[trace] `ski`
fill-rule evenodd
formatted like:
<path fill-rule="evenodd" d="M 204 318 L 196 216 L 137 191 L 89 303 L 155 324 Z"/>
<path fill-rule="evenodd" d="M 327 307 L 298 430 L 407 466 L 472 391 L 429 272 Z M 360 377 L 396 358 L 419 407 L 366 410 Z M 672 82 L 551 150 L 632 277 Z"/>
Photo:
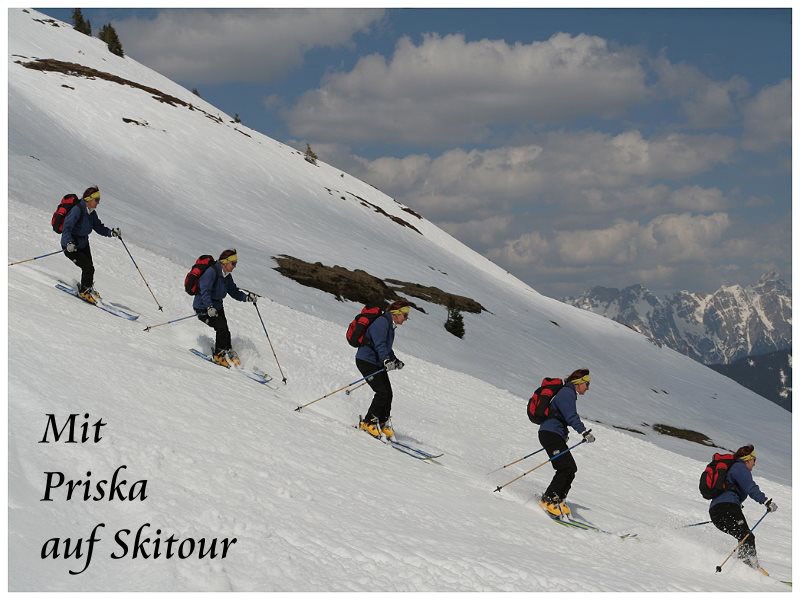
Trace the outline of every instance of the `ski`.
<path fill-rule="evenodd" d="M 553 515 L 546 510 L 542 509 L 545 514 L 553 521 L 563 526 L 595 532 L 618 537 L 621 539 L 632 539 L 638 537 L 638 533 L 625 533 L 623 534 L 605 530 L 580 519 L 576 519 L 570 515 L 564 514 L 559 516 Z M 536 498 L 537 502 L 542 498 L 537 493 Z"/>
<path fill-rule="evenodd" d="M 121 306 L 101 299 L 97 304 L 85 301 L 78 294 L 78 290 L 74 287 L 62 281 L 58 281 L 55 285 L 56 288 L 88 304 L 96 307 L 118 317 L 133 321 L 138 319 L 139 315 Z"/>
<path fill-rule="evenodd" d="M 394 447 L 398 447 L 410 450 L 419 454 L 429 459 L 435 459 L 440 457 L 444 455 L 444 453 L 434 454 L 418 448 L 409 445 L 392 438 L 387 439 Z"/>
<path fill-rule="evenodd" d="M 591 531 L 617 537 L 624 540 L 637 538 L 639 534 L 633 533 L 628 533 L 622 534 L 601 529 L 588 523 L 565 516 L 561 517 L 554 516 L 546 513 L 550 518 L 553 521 L 560 525 L 586 531 Z"/>
<path fill-rule="evenodd" d="M 774 576 L 762 568 L 757 569 L 758 572 L 767 577 L 773 580 L 781 583 L 790 587 L 792 587 L 792 580 L 781 580 L 778 576 Z"/>
<path fill-rule="evenodd" d="M 375 437 L 366 432 L 365 433 L 366 435 L 388 446 L 413 458 L 427 462 L 437 462 L 434 460 L 444 455 L 444 453 L 434 454 L 395 440 L 391 438 L 386 438 L 385 436 Z M 358 424 L 353 426 L 355 429 L 360 430 Z M 359 416 L 359 421 L 362 419 Z"/>
<path fill-rule="evenodd" d="M 638 534 L 634 533 L 628 533 L 622 534 L 605 530 L 591 524 L 585 521 L 574 518 L 570 516 L 565 516 L 566 520 L 571 524 L 586 529 L 591 530 L 608 535 L 616 536 L 622 539 L 626 539 L 638 537 Z"/>
<path fill-rule="evenodd" d="M 265 372 L 257 369 L 249 369 L 238 367 L 225 367 L 214 362 L 212 356 L 194 348 L 189 349 L 195 355 L 215 365 L 228 369 L 232 369 L 237 372 L 258 383 L 269 386 L 269 382 L 272 381 L 272 377 Z"/>

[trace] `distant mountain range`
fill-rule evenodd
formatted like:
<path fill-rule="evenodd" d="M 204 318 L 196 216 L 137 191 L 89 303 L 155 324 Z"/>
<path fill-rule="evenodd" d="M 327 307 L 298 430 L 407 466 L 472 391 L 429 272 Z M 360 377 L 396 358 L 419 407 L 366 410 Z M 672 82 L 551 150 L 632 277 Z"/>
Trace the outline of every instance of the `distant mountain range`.
<path fill-rule="evenodd" d="M 661 298 L 639 284 L 620 289 L 597 286 L 576 297 L 563 298 L 564 302 L 610 318 L 642 334 L 659 346 L 664 345 L 722 372 L 724 366 L 726 375 L 784 407 L 791 406 L 791 388 L 775 377 L 780 370 L 778 364 L 787 365 L 790 382 L 791 327 L 791 290 L 775 272 L 767 272 L 752 286 L 731 285 L 722 287 L 711 294 L 683 291 Z M 753 367 L 747 360 L 775 353 L 774 358 L 756 360 Z M 763 375 L 763 382 L 755 375 L 761 371 L 759 365 L 771 365 Z M 752 383 L 758 379 L 758 390 Z M 777 390 L 768 395 L 766 390 Z"/>

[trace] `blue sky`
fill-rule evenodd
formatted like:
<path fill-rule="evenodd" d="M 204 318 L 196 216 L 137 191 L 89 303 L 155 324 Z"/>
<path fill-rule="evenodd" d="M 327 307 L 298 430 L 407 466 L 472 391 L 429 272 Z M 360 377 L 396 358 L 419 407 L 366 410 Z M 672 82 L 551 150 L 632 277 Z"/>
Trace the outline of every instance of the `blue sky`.
<path fill-rule="evenodd" d="M 321 159 L 365 180 L 421 213 L 548 296 L 575 294 L 594 285 L 621 287 L 640 282 L 660 294 L 683 289 L 709 292 L 728 283 L 751 284 L 767 269 L 791 277 L 791 13 L 789 9 L 359 9 L 164 10 L 82 9 L 96 33 L 103 23 L 112 22 L 128 55 L 186 86 L 256 130 L 301 148 L 309 141 Z M 69 23 L 72 9 L 36 9 Z"/>

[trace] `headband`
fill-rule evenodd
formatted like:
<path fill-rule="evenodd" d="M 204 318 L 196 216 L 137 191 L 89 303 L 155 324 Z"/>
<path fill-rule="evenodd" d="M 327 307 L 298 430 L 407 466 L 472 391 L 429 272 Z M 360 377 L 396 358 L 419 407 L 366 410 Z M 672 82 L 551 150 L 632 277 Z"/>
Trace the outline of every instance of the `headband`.
<path fill-rule="evenodd" d="M 410 311 L 410 307 L 408 306 L 403 306 L 401 308 L 389 311 L 393 314 L 401 314 L 408 315 Z"/>
<path fill-rule="evenodd" d="M 574 385 L 578 385 L 584 383 L 589 383 L 591 379 L 589 374 L 587 374 L 577 379 L 576 379 L 569 381 Z"/>

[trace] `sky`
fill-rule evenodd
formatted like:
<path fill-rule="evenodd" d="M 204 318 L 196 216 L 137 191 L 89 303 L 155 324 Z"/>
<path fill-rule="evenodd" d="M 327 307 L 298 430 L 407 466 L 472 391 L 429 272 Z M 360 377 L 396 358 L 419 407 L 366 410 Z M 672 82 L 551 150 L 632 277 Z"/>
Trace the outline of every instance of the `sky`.
<path fill-rule="evenodd" d="M 724 284 L 750 285 L 770 269 L 791 280 L 791 14 L 789 9 L 393 9 L 83 9 L 95 32 L 106 22 L 114 24 L 126 54 L 187 87 L 252 128 L 299 149 L 310 143 L 320 159 L 364 180 L 426 216 L 449 233 L 543 293 L 555 297 L 577 294 L 593 286 L 624 287 L 639 282 L 658 294 L 684 290 L 711 292 Z M 72 9 L 41 9 L 48 15 L 70 22 Z"/>

